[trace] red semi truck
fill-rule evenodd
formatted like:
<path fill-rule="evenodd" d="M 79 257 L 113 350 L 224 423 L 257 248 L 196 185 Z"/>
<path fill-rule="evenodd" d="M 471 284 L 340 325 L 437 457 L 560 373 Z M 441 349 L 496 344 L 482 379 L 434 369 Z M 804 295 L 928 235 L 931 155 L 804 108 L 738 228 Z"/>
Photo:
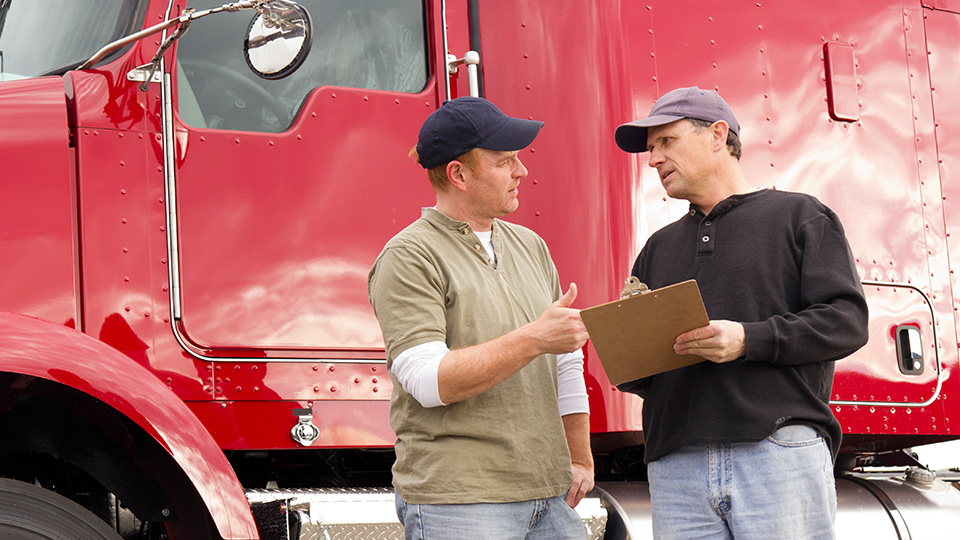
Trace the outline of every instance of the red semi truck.
<path fill-rule="evenodd" d="M 737 112 L 742 128 L 744 174 L 755 186 L 812 193 L 836 211 L 845 225 L 869 302 L 871 320 L 868 346 L 837 364 L 832 406 L 845 432 L 838 465 L 838 538 L 948 538 L 960 529 L 960 471 L 928 471 L 910 449 L 960 437 L 960 369 L 956 259 L 960 254 L 960 0 L 759 1 L 301 0 L 303 11 L 288 3 L 167 0 L 0 0 L 0 536 L 11 537 L 126 539 L 378 538 L 397 534 L 390 481 L 394 437 L 387 420 L 391 387 L 378 326 L 366 299 L 365 275 L 384 242 L 435 202 L 424 172 L 407 156 L 423 119 L 449 97 L 479 93 L 510 114 L 545 121 L 542 133 L 521 156 L 528 168 L 520 209 L 509 217 L 545 237 L 564 282 L 578 282 L 581 309 L 615 299 L 646 236 L 686 211 L 685 203 L 668 199 L 642 155 L 623 154 L 612 141 L 616 125 L 645 115 L 656 98 L 674 87 L 695 85 L 718 90 Z M 589 538 L 637 539 L 650 537 L 639 398 L 615 390 L 588 344 L 585 365 L 598 484 L 579 509 Z"/>

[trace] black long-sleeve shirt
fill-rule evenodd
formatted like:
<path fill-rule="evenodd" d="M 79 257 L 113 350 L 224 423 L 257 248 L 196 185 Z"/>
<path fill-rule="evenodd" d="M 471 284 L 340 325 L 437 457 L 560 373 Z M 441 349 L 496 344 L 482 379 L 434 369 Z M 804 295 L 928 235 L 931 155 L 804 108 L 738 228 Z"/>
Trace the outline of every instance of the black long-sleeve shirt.
<path fill-rule="evenodd" d="M 644 396 L 643 417 L 645 460 L 649 463 L 691 443 L 746 442 L 762 440 L 784 425 L 800 423 L 812 426 L 828 441 L 835 460 L 840 443 L 842 429 L 828 406 L 836 361 L 862 347 L 867 341 L 868 310 L 851 252 L 836 214 L 810 195 L 765 189 L 720 201 L 706 217 L 694 204 L 684 217 L 653 234 L 637 258 L 632 274 L 653 289 L 696 278 L 710 319 L 742 322 L 746 341 L 745 356 L 725 364 L 705 362 L 619 385 L 619 389 Z"/>

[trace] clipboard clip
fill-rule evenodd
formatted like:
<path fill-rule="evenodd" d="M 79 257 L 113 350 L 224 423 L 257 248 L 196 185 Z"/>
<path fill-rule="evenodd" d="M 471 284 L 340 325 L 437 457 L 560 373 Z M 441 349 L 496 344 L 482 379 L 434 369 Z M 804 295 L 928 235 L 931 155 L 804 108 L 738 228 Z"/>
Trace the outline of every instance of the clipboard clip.
<path fill-rule="evenodd" d="M 640 281 L 636 276 L 630 276 L 625 282 L 624 287 L 621 292 L 621 298 L 625 298 L 639 294 L 643 294 L 649 292 L 648 286 Z"/>

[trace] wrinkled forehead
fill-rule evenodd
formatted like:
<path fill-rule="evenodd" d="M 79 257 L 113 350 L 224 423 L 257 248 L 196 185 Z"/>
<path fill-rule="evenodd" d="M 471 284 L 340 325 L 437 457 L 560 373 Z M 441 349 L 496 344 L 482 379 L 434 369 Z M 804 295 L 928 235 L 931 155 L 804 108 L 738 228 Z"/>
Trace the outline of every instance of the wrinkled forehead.
<path fill-rule="evenodd" d="M 662 125 L 647 127 L 647 144 L 648 146 L 666 137 L 678 137 L 694 130 L 693 124 L 687 119 L 682 119 Z"/>

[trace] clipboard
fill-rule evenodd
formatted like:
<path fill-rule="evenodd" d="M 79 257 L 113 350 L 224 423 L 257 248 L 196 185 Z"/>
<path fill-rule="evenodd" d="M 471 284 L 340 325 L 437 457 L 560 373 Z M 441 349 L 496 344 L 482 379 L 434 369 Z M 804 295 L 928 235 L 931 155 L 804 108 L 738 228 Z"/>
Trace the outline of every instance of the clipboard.
<path fill-rule="evenodd" d="M 677 355 L 673 348 L 677 336 L 690 330 L 708 325 L 709 321 L 696 280 L 688 280 L 677 284 L 645 292 L 641 290 L 618 300 L 581 310 L 580 314 L 592 342 L 609 380 L 615 385 L 704 361 L 701 357 L 694 355 Z M 632 279 L 645 290 L 646 286 Z M 626 294 L 631 287 L 629 279 Z"/>

